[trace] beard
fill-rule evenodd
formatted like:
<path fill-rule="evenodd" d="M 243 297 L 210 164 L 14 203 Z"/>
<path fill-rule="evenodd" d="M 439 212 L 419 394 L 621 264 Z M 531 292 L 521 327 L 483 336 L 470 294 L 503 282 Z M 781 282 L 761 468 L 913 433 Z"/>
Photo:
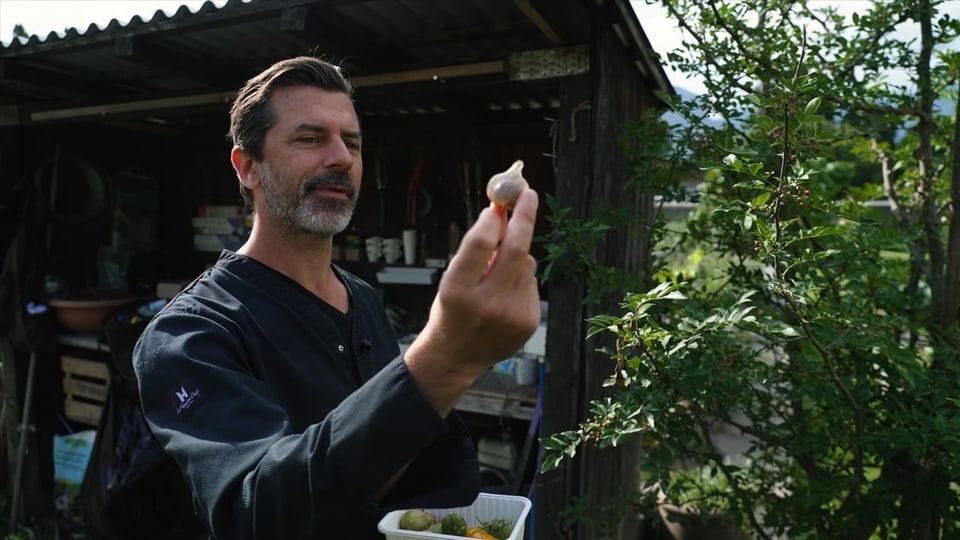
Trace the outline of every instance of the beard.
<path fill-rule="evenodd" d="M 262 183 L 265 206 L 272 216 L 289 230 L 309 233 L 323 237 L 329 237 L 339 233 L 346 229 L 352 217 L 358 198 L 357 188 L 351 177 L 344 171 L 333 171 L 307 178 L 294 195 L 283 189 L 285 183 L 278 176 L 265 169 Z M 342 188 L 347 198 L 343 200 L 311 195 L 315 190 L 329 186 Z"/>

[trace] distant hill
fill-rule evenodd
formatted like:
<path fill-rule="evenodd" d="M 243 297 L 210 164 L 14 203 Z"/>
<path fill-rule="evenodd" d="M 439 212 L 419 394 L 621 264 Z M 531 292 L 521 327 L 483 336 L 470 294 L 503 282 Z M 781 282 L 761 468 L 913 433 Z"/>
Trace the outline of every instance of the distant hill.
<path fill-rule="evenodd" d="M 946 99 L 938 99 L 934 105 L 941 115 L 955 116 L 957 101 Z M 685 88 L 675 85 L 674 89 L 677 95 L 684 101 L 689 101 L 695 98 L 697 94 Z M 674 113 L 668 112 L 662 117 L 671 124 L 683 124 L 682 119 Z M 705 120 L 706 124 L 714 127 L 718 127 L 722 125 L 721 120 L 709 118 Z"/>
<path fill-rule="evenodd" d="M 683 101 L 692 101 L 697 95 L 697 94 L 683 87 L 675 86 L 674 89 L 676 93 L 681 99 Z M 675 113 L 671 112 L 668 112 L 663 115 L 664 120 L 671 124 L 678 124 L 682 125 L 685 123 L 681 117 Z M 708 125 L 715 127 L 720 127 L 723 122 L 718 119 L 707 118 L 704 122 Z"/>

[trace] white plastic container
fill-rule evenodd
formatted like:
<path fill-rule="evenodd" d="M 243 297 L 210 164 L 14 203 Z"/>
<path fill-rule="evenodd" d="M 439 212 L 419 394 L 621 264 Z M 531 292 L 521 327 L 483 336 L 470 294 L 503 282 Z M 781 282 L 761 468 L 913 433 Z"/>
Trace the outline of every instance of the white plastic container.
<path fill-rule="evenodd" d="M 464 517 L 468 528 L 493 519 L 505 519 L 514 522 L 511 534 L 507 540 L 521 540 L 524 536 L 525 522 L 531 508 L 531 501 L 525 497 L 481 492 L 471 506 L 464 507 L 437 509 L 424 509 L 436 517 L 438 521 L 448 514 L 457 513 Z M 422 531 L 415 531 L 403 530 L 399 528 L 399 520 L 405 510 L 398 510 L 389 513 L 381 519 L 378 525 L 378 530 L 385 534 L 386 540 L 398 540 L 427 538 L 438 539 L 445 539 L 457 538 L 452 536 Z"/>

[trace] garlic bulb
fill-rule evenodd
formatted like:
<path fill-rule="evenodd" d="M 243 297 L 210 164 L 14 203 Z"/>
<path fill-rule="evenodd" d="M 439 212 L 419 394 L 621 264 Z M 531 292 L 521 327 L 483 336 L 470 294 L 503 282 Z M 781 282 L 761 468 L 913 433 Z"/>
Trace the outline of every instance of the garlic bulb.
<path fill-rule="evenodd" d="M 487 198 L 494 203 L 499 205 L 508 210 L 512 210 L 516 203 L 521 193 L 529 187 L 527 182 L 522 175 L 522 169 L 524 164 L 522 160 L 516 160 L 506 171 L 493 175 L 489 180 L 486 189 Z"/>

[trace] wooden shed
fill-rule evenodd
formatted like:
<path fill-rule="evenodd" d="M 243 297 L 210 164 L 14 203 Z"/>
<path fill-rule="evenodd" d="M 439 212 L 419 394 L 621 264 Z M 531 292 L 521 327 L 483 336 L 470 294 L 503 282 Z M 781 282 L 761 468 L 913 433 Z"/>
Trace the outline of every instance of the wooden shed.
<path fill-rule="evenodd" d="M 343 247 L 341 263 L 372 282 L 383 266 L 346 253 L 349 236 L 399 236 L 402 229 L 415 227 L 420 243 L 416 266 L 446 258 L 485 200 L 479 181 L 523 158 L 533 187 L 579 215 L 633 196 L 637 213 L 648 211 L 650 201 L 625 189 L 629 166 L 618 141 L 620 127 L 660 103 L 654 92 L 673 92 L 628 0 L 231 0 L 154 16 L 18 40 L 0 50 L 0 254 L 9 247 L 16 224 L 17 191 L 25 182 L 40 186 L 59 216 L 48 227 L 50 271 L 76 290 L 122 276 L 128 286 L 148 286 L 192 276 L 211 260 L 211 253 L 197 248 L 193 221 L 203 207 L 242 205 L 228 157 L 227 110 L 234 93 L 247 78 L 280 58 L 306 54 L 319 55 L 341 65 L 352 82 L 364 132 L 364 182 L 354 225 L 337 243 Z M 583 282 L 544 283 L 543 296 L 550 304 L 538 416 L 541 435 L 575 427 L 611 367 L 594 361 L 593 346 L 584 344 L 585 319 L 604 306 L 583 305 Z M 596 506 L 615 494 L 618 485 L 635 478 L 639 451 L 634 447 L 618 452 L 602 453 L 533 479 L 532 538 L 591 538 L 594 532 L 564 523 L 563 512 L 575 497 L 586 496 Z M 595 256 L 609 264 L 630 269 L 643 261 L 642 241 L 613 230 Z M 434 288 L 430 286 L 389 288 L 388 295 L 413 318 L 424 315 Z M 410 205 L 411 180 L 420 176 Z"/>

